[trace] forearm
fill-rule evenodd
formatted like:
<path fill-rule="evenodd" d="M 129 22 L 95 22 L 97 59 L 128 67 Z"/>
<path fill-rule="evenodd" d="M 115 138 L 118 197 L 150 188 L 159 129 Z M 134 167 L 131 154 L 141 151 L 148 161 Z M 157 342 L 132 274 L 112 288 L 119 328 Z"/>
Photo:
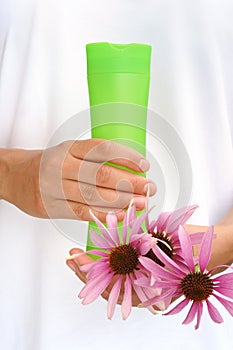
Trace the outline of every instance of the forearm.
<path fill-rule="evenodd" d="M 229 211 L 215 227 L 216 238 L 213 243 L 213 253 L 212 260 L 216 261 L 221 260 L 219 261 L 224 261 L 224 256 L 227 265 L 233 264 L 233 206 Z"/>
<path fill-rule="evenodd" d="M 233 225 L 231 220 L 227 221 L 227 225 L 224 220 L 219 224 L 214 226 L 214 231 L 215 237 L 212 244 L 212 252 L 210 261 L 208 267 L 210 269 L 216 266 L 225 264 L 230 266 L 233 262 Z M 206 226 L 188 225 L 184 225 L 189 233 L 200 232 L 205 232 L 207 228 Z M 194 255 L 198 255 L 200 247 L 195 245 L 194 250 Z"/>

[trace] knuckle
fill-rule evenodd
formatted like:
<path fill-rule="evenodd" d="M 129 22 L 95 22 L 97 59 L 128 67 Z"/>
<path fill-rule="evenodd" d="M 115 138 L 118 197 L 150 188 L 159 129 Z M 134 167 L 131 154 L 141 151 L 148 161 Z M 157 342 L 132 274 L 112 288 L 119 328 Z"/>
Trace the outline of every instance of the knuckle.
<path fill-rule="evenodd" d="M 105 140 L 107 141 L 101 142 L 98 144 L 98 152 L 102 155 L 106 155 L 110 159 L 114 149 L 113 148 L 113 143 L 111 141 Z"/>
<path fill-rule="evenodd" d="M 65 147 L 67 145 L 67 141 L 63 141 L 57 145 L 59 146 L 57 147 L 61 148 Z"/>
<path fill-rule="evenodd" d="M 80 203 L 76 203 L 73 208 L 73 211 L 76 217 L 83 220 L 84 219 L 85 219 L 86 212 L 85 211 L 85 206 Z"/>
<path fill-rule="evenodd" d="M 62 141 L 62 142 L 58 144 L 58 147 L 63 149 L 64 148 L 66 149 L 71 147 L 74 143 L 76 141 L 68 140 L 64 140 L 66 141 Z"/>
<path fill-rule="evenodd" d="M 111 175 L 111 168 L 109 166 L 105 165 L 104 165 L 100 167 L 97 173 L 97 181 L 98 183 L 103 185 L 109 182 Z"/>
<path fill-rule="evenodd" d="M 145 181 L 143 177 L 136 175 L 135 175 L 131 177 L 130 181 L 132 188 L 133 192 L 139 192 L 137 191 L 141 192 L 141 190 L 143 190 L 145 183 Z"/>
<path fill-rule="evenodd" d="M 96 188 L 94 186 L 90 186 L 85 184 L 81 184 L 80 187 L 80 191 L 83 198 L 86 203 L 92 203 L 96 201 L 97 194 L 96 192 Z"/>
<path fill-rule="evenodd" d="M 134 176 L 132 176 L 131 178 L 130 176 L 129 183 L 130 184 L 133 191 L 134 192 L 136 191 L 134 190 L 138 187 L 140 179 L 138 177 Z"/>
<path fill-rule="evenodd" d="M 94 210 L 93 211 L 94 215 L 102 222 L 106 222 L 106 218 L 107 212 L 103 210 L 101 211 L 96 209 Z M 93 218 L 90 219 L 93 221 Z"/>
<path fill-rule="evenodd" d="M 129 193 L 131 194 L 134 193 L 137 186 L 137 180 L 134 175 L 129 173 L 120 179 L 117 184 L 117 189 L 123 189 Z"/>
<path fill-rule="evenodd" d="M 116 203 L 116 207 L 120 209 L 122 209 L 128 207 L 129 204 L 131 199 L 133 198 L 133 195 L 131 194 L 122 194 L 124 195 L 119 195 L 118 199 Z"/>
<path fill-rule="evenodd" d="M 50 164 L 49 164 L 52 169 L 57 169 L 61 168 L 62 164 L 60 157 L 58 155 L 54 154 L 51 158 L 50 160 Z"/>

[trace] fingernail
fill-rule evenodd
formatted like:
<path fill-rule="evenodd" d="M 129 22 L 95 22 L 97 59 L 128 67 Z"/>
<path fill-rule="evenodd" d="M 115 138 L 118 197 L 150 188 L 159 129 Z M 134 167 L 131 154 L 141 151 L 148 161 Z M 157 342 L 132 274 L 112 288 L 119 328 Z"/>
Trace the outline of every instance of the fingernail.
<path fill-rule="evenodd" d="M 140 170 L 141 169 L 144 173 L 144 171 L 148 171 L 150 166 L 149 162 L 145 159 L 143 158 L 142 158 L 139 163 Z"/>
<path fill-rule="evenodd" d="M 124 210 L 120 210 L 115 214 L 117 215 L 117 219 L 118 221 L 122 221 L 124 218 L 125 214 Z"/>
<path fill-rule="evenodd" d="M 137 208 L 140 209 L 144 209 L 146 204 L 146 200 L 145 197 L 135 197 L 134 199 L 134 203 Z"/>
<path fill-rule="evenodd" d="M 145 195 L 146 194 L 147 194 L 149 190 L 149 196 L 151 196 L 155 194 L 157 189 L 156 184 L 152 182 L 148 182 L 144 187 L 143 191 Z"/>
<path fill-rule="evenodd" d="M 76 272 L 76 268 L 75 263 L 70 260 L 70 261 L 67 262 L 67 265 L 75 272 Z"/>

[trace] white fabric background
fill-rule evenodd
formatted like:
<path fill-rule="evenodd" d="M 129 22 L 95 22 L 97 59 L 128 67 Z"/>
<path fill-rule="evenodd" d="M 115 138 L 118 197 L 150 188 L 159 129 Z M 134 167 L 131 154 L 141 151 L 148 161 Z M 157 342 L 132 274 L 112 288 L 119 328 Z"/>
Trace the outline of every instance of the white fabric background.
<path fill-rule="evenodd" d="M 48 0 L 34 1 L 26 0 L 16 1 L 0 0 L 0 147 L 44 148 L 59 125 L 76 113 L 88 107 L 85 46 L 87 42 L 104 41 L 121 43 L 134 42 L 150 43 L 153 47 L 151 87 L 149 107 L 161 113 L 178 132 L 185 144 L 192 162 L 194 182 L 192 203 L 198 203 L 200 208 L 191 221 L 200 224 L 215 224 L 231 206 L 233 190 L 232 182 L 233 66 L 233 3 L 229 0 L 179 1 L 140 0 L 96 1 L 75 0 L 59 1 Z M 112 322 L 106 319 L 106 301 L 100 300 L 86 307 L 82 306 L 76 296 L 82 285 L 65 266 L 65 259 L 69 249 L 76 244 L 61 235 L 51 222 L 30 217 L 1 200 L 0 207 L 0 269 L 1 273 L 0 292 L 0 344 L 2 349 L 15 350 L 112 349 L 138 349 L 151 347 L 189 349 L 233 349 L 232 330 L 232 318 L 222 309 L 225 324 L 215 325 L 205 315 L 199 331 L 194 331 L 192 326 L 181 326 L 185 313 L 174 318 L 154 317 L 145 311 L 135 309 L 127 322 L 121 322 L 118 309 Z M 80 231 L 86 232 L 86 223 L 77 223 Z M 156 181 L 156 174 L 149 175 Z M 156 149 L 150 149 L 154 153 L 156 158 Z"/>

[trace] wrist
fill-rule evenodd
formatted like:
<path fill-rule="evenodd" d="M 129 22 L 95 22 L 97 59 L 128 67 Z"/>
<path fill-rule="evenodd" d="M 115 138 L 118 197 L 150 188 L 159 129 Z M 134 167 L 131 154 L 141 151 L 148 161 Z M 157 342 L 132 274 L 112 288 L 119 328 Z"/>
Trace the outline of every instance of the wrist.
<path fill-rule="evenodd" d="M 8 149 L 0 149 L 0 199 L 4 199 L 7 200 L 8 194 L 7 196 L 8 188 L 9 170 L 9 163 L 8 159 L 10 150 Z"/>
<path fill-rule="evenodd" d="M 231 265 L 233 262 L 233 224 L 229 224 L 225 225 L 221 224 L 219 225 L 215 225 L 214 230 L 215 235 L 215 239 L 213 241 L 213 246 L 212 250 L 213 252 L 212 256 L 212 260 L 215 265 L 224 263 L 222 264 Z"/>
<path fill-rule="evenodd" d="M 37 150 L 13 149 L 0 149 L 0 198 L 18 206 L 26 192 L 26 191 L 30 186 L 33 181 L 33 170 L 31 169 L 33 166 L 33 160 L 36 156 L 41 155 L 41 151 Z"/>

